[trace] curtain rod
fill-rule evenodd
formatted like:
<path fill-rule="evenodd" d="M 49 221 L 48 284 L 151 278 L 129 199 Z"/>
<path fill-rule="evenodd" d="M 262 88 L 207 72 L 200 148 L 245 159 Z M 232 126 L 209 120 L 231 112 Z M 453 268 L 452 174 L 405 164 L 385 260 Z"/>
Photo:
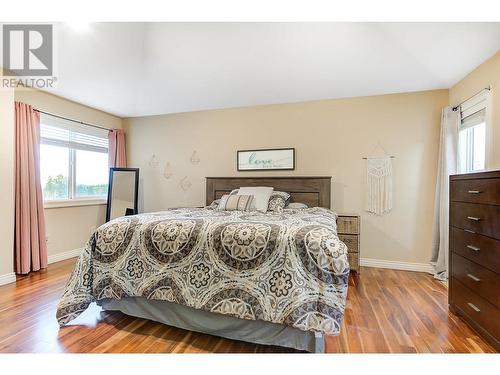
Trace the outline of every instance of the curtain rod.
<path fill-rule="evenodd" d="M 470 99 L 476 96 L 482 92 L 482 91 L 486 90 L 490 91 L 491 90 L 491 86 L 487 86 L 489 87 L 484 88 L 470 97 L 466 99 L 456 106 L 451 108 L 453 109 L 451 110 L 455 111 L 464 103 Z"/>
<path fill-rule="evenodd" d="M 104 130 L 109 131 L 110 129 L 95 125 L 77 120 L 76 120 L 58 115 L 43 111 L 38 109 L 34 109 L 34 111 L 45 114 L 51 116 L 66 120 L 78 123 L 84 125 L 100 129 Z"/>

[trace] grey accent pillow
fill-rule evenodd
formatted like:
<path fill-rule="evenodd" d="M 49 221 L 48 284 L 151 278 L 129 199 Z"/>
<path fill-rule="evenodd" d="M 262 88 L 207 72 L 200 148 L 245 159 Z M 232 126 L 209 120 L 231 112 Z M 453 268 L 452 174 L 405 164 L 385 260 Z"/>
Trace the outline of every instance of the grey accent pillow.
<path fill-rule="evenodd" d="M 209 209 L 217 209 L 218 205 L 219 205 L 220 199 L 217 199 L 213 201 L 210 205 L 205 208 Z"/>
<path fill-rule="evenodd" d="M 286 207 L 290 199 L 290 194 L 285 192 L 278 191 L 274 191 L 270 198 L 267 211 L 270 212 L 278 213 L 282 213 L 284 208 Z"/>

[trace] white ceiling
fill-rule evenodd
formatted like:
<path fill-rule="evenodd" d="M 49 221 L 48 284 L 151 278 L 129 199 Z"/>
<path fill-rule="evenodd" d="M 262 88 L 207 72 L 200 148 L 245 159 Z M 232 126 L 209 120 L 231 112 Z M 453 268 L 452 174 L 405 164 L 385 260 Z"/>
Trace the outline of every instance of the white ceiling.
<path fill-rule="evenodd" d="M 92 23 L 84 30 L 77 30 L 66 24 L 58 24 L 56 31 L 56 51 L 58 86 L 53 93 L 122 117 L 129 117 L 234 107 L 415 91 L 450 87 L 481 63 L 500 49 L 500 23 Z"/>

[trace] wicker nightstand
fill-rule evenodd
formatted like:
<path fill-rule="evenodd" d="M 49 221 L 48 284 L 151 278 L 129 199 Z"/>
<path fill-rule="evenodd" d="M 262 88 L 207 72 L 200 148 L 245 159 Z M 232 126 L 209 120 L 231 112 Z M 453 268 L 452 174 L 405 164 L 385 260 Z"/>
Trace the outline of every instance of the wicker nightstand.
<path fill-rule="evenodd" d="M 348 251 L 348 258 L 351 270 L 359 273 L 360 269 L 360 215 L 339 214 L 337 220 L 337 230 L 339 239 L 346 244 Z"/>

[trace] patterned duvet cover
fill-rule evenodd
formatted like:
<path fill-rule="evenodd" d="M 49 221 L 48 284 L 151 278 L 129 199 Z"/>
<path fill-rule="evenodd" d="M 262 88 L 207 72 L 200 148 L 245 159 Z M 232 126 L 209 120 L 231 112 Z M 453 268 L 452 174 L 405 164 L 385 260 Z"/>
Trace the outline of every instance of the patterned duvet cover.
<path fill-rule="evenodd" d="M 336 236 L 336 214 L 322 207 L 296 210 L 286 209 L 281 214 L 250 212 L 222 211 L 206 208 L 186 208 L 119 218 L 102 225 L 90 238 L 71 275 L 57 309 L 57 320 L 62 327 L 80 314 L 93 302 L 106 298 L 118 299 L 131 296 L 168 301 L 212 312 L 250 320 L 262 320 L 291 326 L 302 330 L 333 334 L 339 333 L 346 300 L 349 270 L 346 246 Z"/>

